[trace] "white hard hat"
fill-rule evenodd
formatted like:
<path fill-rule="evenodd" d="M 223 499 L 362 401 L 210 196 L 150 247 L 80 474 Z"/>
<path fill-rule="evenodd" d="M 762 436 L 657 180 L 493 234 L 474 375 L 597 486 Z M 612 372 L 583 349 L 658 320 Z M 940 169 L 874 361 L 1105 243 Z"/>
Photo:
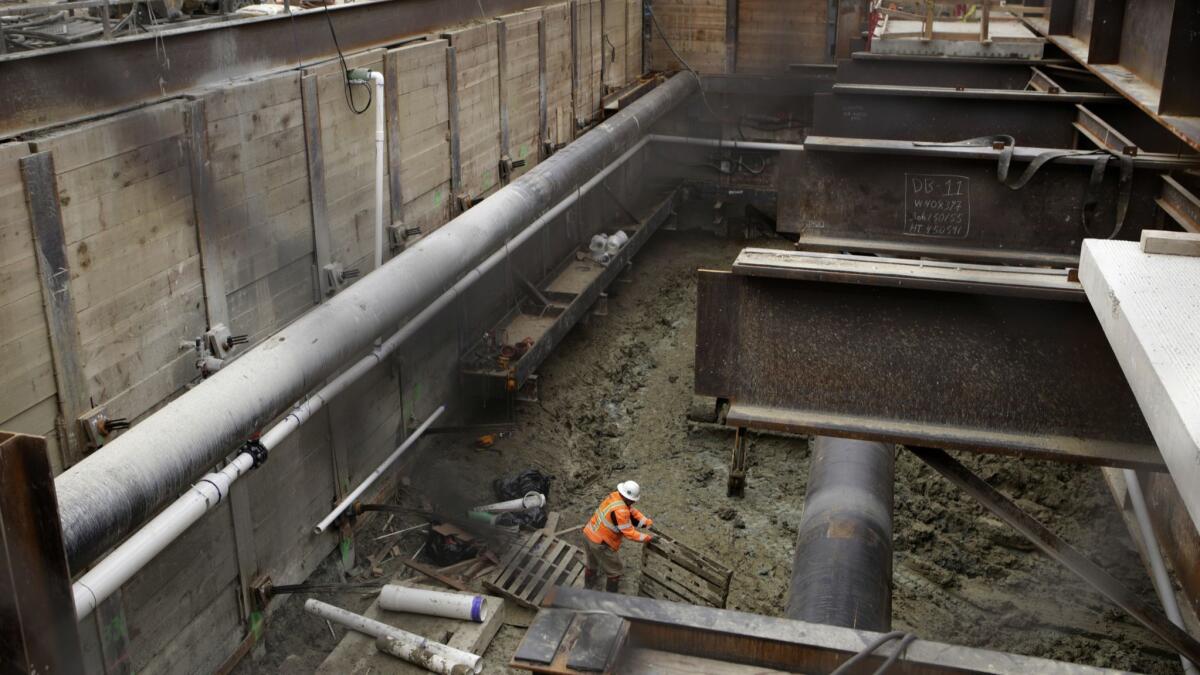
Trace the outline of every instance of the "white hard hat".
<path fill-rule="evenodd" d="M 630 480 L 619 483 L 617 489 L 620 495 L 629 500 L 635 502 L 639 500 L 640 496 L 640 486 L 634 481 Z"/>

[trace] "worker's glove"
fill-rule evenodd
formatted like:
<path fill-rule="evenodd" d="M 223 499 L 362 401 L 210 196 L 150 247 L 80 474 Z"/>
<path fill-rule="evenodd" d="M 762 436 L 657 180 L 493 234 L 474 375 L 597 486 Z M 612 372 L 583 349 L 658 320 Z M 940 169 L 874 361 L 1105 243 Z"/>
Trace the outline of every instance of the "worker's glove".
<path fill-rule="evenodd" d="M 646 517 L 642 520 L 641 525 L 642 527 L 647 529 L 651 527 L 653 523 L 653 519 Z"/>

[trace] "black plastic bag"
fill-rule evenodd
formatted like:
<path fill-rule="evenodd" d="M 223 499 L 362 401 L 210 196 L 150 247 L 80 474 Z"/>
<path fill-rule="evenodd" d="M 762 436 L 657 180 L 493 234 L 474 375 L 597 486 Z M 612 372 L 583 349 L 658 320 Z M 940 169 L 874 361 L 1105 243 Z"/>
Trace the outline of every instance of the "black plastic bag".
<path fill-rule="evenodd" d="M 430 528 L 425 549 L 431 559 L 440 567 L 449 566 L 475 556 L 476 552 L 476 546 L 451 535 L 442 535 Z"/>
<path fill-rule="evenodd" d="M 493 481 L 493 488 L 498 500 L 505 501 L 523 497 L 530 492 L 538 492 L 544 495 L 549 499 L 550 491 L 550 484 L 554 477 L 546 475 L 536 469 L 531 468 L 522 471 L 510 478 L 500 478 Z M 544 524 L 545 517 L 543 513 L 542 519 Z"/>
<path fill-rule="evenodd" d="M 496 521 L 496 525 L 509 527 L 514 526 L 522 527 L 528 529 L 541 529 L 545 527 L 548 519 L 548 513 L 544 508 L 536 507 L 525 511 L 505 513 L 499 515 Z"/>

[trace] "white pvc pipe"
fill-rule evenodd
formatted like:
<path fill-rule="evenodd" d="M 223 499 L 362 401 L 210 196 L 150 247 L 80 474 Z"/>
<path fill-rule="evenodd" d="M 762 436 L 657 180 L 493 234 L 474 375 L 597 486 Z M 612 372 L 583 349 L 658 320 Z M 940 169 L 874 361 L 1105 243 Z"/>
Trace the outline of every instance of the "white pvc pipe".
<path fill-rule="evenodd" d="M 73 584 L 73 591 L 77 620 L 82 620 L 137 572 L 204 514 L 223 500 L 228 493 L 230 485 L 253 467 L 253 459 L 249 453 L 241 453 L 221 470 L 205 475 L 183 495 L 155 518 L 129 538 L 111 555 L 105 558 Z"/>
<path fill-rule="evenodd" d="M 311 614 L 375 638 L 392 637 L 401 642 L 414 645 L 418 648 L 432 653 L 454 664 L 464 664 L 475 674 L 482 672 L 482 658 L 478 656 L 391 626 L 315 599 L 308 599 L 305 604 L 305 610 Z"/>
<path fill-rule="evenodd" d="M 387 635 L 376 638 L 376 649 L 383 653 L 388 654 L 413 664 L 422 669 L 443 675 L 469 675 L 473 671 L 465 664 L 452 662 L 429 650 L 422 644 L 409 640 L 402 640 L 392 635 Z"/>
<path fill-rule="evenodd" d="M 471 511 L 494 513 L 500 513 L 524 511 L 534 508 L 539 508 L 545 505 L 546 500 L 543 494 L 536 492 L 529 492 L 521 498 L 475 507 Z"/>
<path fill-rule="evenodd" d="M 418 427 L 405 440 L 401 445 L 345 498 L 319 523 L 313 529 L 314 534 L 322 534 L 334 520 L 352 504 L 404 453 L 427 429 L 445 410 L 445 404 L 438 408 Z"/>
<path fill-rule="evenodd" d="M 374 270 L 379 269 L 383 262 L 384 232 L 384 204 L 385 146 L 386 139 L 384 74 L 375 71 L 369 71 L 369 75 L 375 86 L 374 102 L 376 127 L 375 132 L 375 221 Z"/>
<path fill-rule="evenodd" d="M 1123 473 L 1128 493 L 1141 534 L 1144 546 L 1149 558 L 1154 586 L 1165 613 L 1171 622 L 1182 629 L 1186 630 L 1174 590 L 1167 572 L 1149 516 L 1148 509 L 1136 472 L 1130 469 L 1124 469 Z M 1188 675 L 1198 675 L 1197 666 L 1181 654 L 1180 658 L 1183 670 Z"/>
<path fill-rule="evenodd" d="M 409 612 L 482 623 L 486 621 L 489 612 L 484 597 L 480 595 L 471 595 L 389 584 L 382 587 L 379 597 L 379 606 L 386 610 L 397 612 Z"/>

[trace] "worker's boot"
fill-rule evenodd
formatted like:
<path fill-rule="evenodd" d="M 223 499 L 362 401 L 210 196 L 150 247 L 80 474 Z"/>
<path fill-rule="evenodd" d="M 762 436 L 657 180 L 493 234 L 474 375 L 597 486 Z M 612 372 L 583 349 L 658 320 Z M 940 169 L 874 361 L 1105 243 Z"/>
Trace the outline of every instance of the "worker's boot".
<path fill-rule="evenodd" d="M 606 586 L 605 590 L 610 593 L 619 593 L 620 576 L 609 576 L 606 580 Z"/>
<path fill-rule="evenodd" d="M 585 568 L 585 589 L 590 590 L 599 590 L 599 582 L 598 575 L 595 570 L 591 569 Z"/>

